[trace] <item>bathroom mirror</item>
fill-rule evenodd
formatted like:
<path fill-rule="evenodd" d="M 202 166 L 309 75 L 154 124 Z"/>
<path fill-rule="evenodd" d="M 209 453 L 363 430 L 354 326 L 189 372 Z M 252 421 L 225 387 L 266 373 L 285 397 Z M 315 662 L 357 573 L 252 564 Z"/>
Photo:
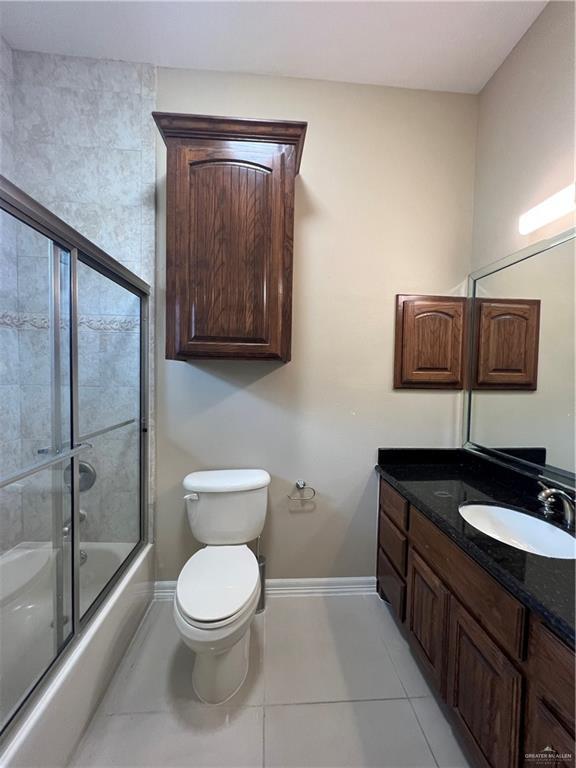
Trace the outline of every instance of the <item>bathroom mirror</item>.
<path fill-rule="evenodd" d="M 469 282 L 470 312 L 470 368 L 464 425 L 464 446 L 489 452 L 496 458 L 537 470 L 544 475 L 562 478 L 573 485 L 575 469 L 575 262 L 575 232 L 572 230 L 559 237 L 524 250 L 472 274 Z"/>

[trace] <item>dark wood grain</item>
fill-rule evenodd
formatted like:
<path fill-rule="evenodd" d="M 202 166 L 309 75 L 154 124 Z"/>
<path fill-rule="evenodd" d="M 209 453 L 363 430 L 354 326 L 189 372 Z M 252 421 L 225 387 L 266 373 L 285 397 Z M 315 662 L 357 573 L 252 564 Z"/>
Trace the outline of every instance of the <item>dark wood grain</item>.
<path fill-rule="evenodd" d="M 404 580 L 400 577 L 381 548 L 378 552 L 377 577 L 378 591 L 383 598 L 388 601 L 395 615 L 399 622 L 403 622 L 405 615 L 405 604 L 406 588 Z"/>
<path fill-rule="evenodd" d="M 380 496 L 379 500 L 380 508 L 396 525 L 400 529 L 404 531 L 408 531 L 408 513 L 409 507 L 408 502 L 387 483 L 382 478 L 380 481 Z"/>
<path fill-rule="evenodd" d="M 540 311 L 540 300 L 492 299 L 475 299 L 476 355 L 475 388 L 536 390 L 537 385 Z"/>
<path fill-rule="evenodd" d="M 526 609 L 496 581 L 467 555 L 419 511 L 411 506 L 410 513 L 410 541 L 420 554 L 447 585 L 454 594 L 473 611 L 476 618 L 501 646 L 515 659 L 522 659 L 524 650 L 526 622 Z"/>
<path fill-rule="evenodd" d="M 557 638 L 549 629 L 536 619 L 532 619 L 530 626 L 528 652 L 528 664 L 529 674 L 533 685 L 537 687 L 542 697 L 546 699 L 551 710 L 556 712 L 563 721 L 566 728 L 574 735 L 575 707 L 575 656 L 574 651 Z"/>
<path fill-rule="evenodd" d="M 154 113 L 168 149 L 167 181 L 166 326 L 166 357 L 172 359 L 208 358 L 289 360 L 291 347 L 293 207 L 294 181 L 305 132 L 305 124 L 272 120 L 266 133 L 267 121 L 250 121 L 202 116 Z"/>
<path fill-rule="evenodd" d="M 449 593 L 442 582 L 413 549 L 410 549 L 408 566 L 406 623 L 412 648 L 426 668 L 439 691 L 444 691 L 446 625 L 448 612 Z"/>
<path fill-rule="evenodd" d="M 491 768 L 515 768 L 518 764 L 520 728 L 520 709 L 522 689 L 522 678 L 520 673 L 483 629 L 455 599 L 451 598 L 450 604 L 447 699 L 461 728 L 462 733 L 477 752 L 479 760 Z"/>
<path fill-rule="evenodd" d="M 550 705 L 544 694 L 535 687 L 530 693 L 528 700 L 525 743 L 523 753 L 527 756 L 523 762 L 525 766 L 534 765 L 536 759 L 531 755 L 540 755 L 537 765 L 543 768 L 574 768 L 576 752 L 573 730 L 569 732 L 564 721 Z M 551 755 L 548 750 L 553 750 Z"/>
<path fill-rule="evenodd" d="M 406 577 L 407 553 L 407 539 L 405 535 L 401 533 L 387 515 L 381 511 L 379 521 L 379 544 L 386 554 L 400 575 Z"/>
<path fill-rule="evenodd" d="M 464 376 L 466 310 L 466 299 L 462 297 L 400 295 L 396 296 L 396 312 L 394 388 L 438 388 L 459 389 L 463 388 Z"/>
<path fill-rule="evenodd" d="M 302 121 L 266 120 L 178 113 L 153 112 L 152 115 L 166 143 L 168 139 L 203 139 L 227 141 L 232 140 L 239 141 L 271 143 L 294 146 L 295 151 L 295 173 L 299 172 L 301 159 L 307 127 L 307 123 Z"/>

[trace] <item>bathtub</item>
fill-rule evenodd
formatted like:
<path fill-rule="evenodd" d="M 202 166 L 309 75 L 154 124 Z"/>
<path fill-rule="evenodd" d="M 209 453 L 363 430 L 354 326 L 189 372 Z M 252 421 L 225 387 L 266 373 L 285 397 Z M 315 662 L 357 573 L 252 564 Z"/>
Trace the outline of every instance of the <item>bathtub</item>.
<path fill-rule="evenodd" d="M 56 552 L 50 543 L 23 542 L 0 556 L 0 691 L 0 720 L 4 724 L 10 712 L 34 685 L 56 656 L 58 641 L 54 624 L 56 584 Z M 131 543 L 101 542 L 85 542 L 81 545 L 80 588 L 80 614 L 84 614 L 135 546 Z M 72 630 L 70 598 L 64 601 L 65 620 L 63 626 L 63 638 L 67 637 Z M 69 583 L 64 593 L 70 595 Z"/>
<path fill-rule="evenodd" d="M 10 728 L 0 748 L 0 768 L 59 768 L 66 765 L 152 599 L 154 579 L 153 544 L 143 544 L 124 572 L 85 627 L 69 643 Z M 36 606 L 30 615 L 40 622 L 52 621 L 52 597 L 55 574 L 53 553 L 50 544 L 24 544 L 0 558 L 7 580 L 0 579 L 4 586 L 0 620 L 3 632 L 4 620 L 15 622 L 16 607 Z M 83 574 L 86 604 L 110 578 L 112 565 L 120 563 L 123 556 L 132 549 L 132 544 L 86 543 L 81 546 L 88 553 Z M 46 659 L 47 648 L 38 650 L 19 622 L 11 631 L 18 631 L 21 647 L 1 648 L 3 667 L 14 675 L 25 656 L 28 669 L 30 654 L 39 653 L 35 660 L 40 671 L 44 668 L 40 662 Z M 54 631 L 50 626 L 50 639 L 54 642 Z M 49 660 L 54 656 L 52 647 Z"/>

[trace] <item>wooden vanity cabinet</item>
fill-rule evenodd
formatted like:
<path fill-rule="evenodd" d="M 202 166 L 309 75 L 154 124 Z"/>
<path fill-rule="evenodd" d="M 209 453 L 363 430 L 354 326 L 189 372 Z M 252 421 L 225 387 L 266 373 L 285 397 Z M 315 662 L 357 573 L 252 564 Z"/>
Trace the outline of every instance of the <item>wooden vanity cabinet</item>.
<path fill-rule="evenodd" d="M 250 120 L 154 112 L 154 118 L 167 146 L 166 318 L 166 358 L 173 359 L 209 358 L 289 360 L 291 351 L 292 259 L 294 195 L 294 181 L 299 169 L 306 124 L 298 122 Z"/>
<path fill-rule="evenodd" d="M 517 768 L 536 764 L 524 754 L 540 754 L 548 746 L 559 755 L 538 763 L 548 768 L 574 767 L 574 652 L 433 523 L 384 480 L 380 478 L 378 554 L 378 592 L 387 600 L 421 667 L 437 694 L 447 702 L 456 729 L 467 747 L 470 759 L 481 768 Z"/>

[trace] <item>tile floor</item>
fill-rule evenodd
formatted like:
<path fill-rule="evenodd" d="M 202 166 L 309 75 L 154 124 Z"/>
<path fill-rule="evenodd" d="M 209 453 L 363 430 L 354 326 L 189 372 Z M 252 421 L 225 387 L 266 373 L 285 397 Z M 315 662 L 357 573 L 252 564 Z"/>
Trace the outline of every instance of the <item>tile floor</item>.
<path fill-rule="evenodd" d="M 242 690 L 225 706 L 207 706 L 196 700 L 191 688 L 192 654 L 180 641 L 172 619 L 170 600 L 153 603 L 71 762 L 73 768 L 149 767 L 238 768 L 242 766 L 292 768 L 467 768 L 467 762 L 386 607 L 376 595 L 329 597 L 277 597 L 268 599 L 266 611 L 257 617 L 252 629 L 250 674 Z"/>

